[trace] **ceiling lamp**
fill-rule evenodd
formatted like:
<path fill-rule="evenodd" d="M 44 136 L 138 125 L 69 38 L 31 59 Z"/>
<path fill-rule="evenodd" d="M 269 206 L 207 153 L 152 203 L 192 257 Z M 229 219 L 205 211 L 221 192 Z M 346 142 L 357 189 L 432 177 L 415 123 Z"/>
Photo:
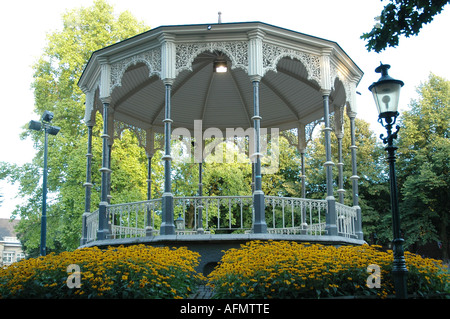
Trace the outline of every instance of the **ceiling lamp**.
<path fill-rule="evenodd" d="M 227 62 L 223 60 L 215 60 L 213 66 L 213 71 L 219 73 L 226 73 L 227 71 Z"/>

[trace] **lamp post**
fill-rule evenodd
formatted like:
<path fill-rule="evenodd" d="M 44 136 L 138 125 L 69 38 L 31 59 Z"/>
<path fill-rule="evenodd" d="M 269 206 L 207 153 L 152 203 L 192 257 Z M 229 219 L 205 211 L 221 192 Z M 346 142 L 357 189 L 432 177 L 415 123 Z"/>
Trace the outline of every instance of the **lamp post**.
<path fill-rule="evenodd" d="M 396 138 L 400 127 L 396 125 L 395 132 L 391 132 L 393 127 L 399 114 L 398 111 L 398 106 L 401 87 L 405 84 L 402 81 L 394 79 L 388 75 L 388 70 L 391 65 L 381 64 L 375 70 L 376 73 L 381 73 L 380 79 L 372 84 L 369 88 L 373 95 L 379 115 L 379 122 L 387 131 L 387 136 L 381 135 L 380 137 L 387 146 L 385 149 L 388 153 L 387 159 L 389 163 L 390 186 L 393 233 L 393 251 L 394 257 L 392 274 L 393 274 L 395 292 L 397 298 L 403 299 L 407 299 L 407 270 L 404 256 L 403 243 L 403 239 L 401 235 L 399 210 L 398 205 L 398 194 L 396 181 L 395 164 L 395 152 L 398 148 L 392 144 Z"/>
<path fill-rule="evenodd" d="M 41 121 L 42 122 L 31 120 L 29 124 L 29 129 L 40 131 L 43 127 L 45 132 L 44 147 L 44 161 L 43 184 L 43 194 L 42 205 L 41 228 L 40 256 L 46 256 L 46 220 L 47 218 L 46 213 L 47 181 L 48 170 L 47 167 L 48 140 L 48 134 L 57 135 L 61 127 L 51 126 L 50 123 L 54 116 L 52 112 L 48 111 L 45 111 L 42 116 Z"/>

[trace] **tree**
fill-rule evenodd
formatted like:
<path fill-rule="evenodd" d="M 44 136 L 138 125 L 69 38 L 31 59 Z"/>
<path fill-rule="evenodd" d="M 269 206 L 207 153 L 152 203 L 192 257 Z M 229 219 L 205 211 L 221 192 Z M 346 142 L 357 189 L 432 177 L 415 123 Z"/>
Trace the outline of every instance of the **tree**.
<path fill-rule="evenodd" d="M 402 225 L 406 244 L 410 246 L 421 245 L 431 242 L 442 242 L 443 259 L 449 259 L 450 209 L 450 182 L 449 178 L 450 168 L 450 81 L 430 73 L 429 80 L 418 87 L 419 99 L 411 101 L 410 110 L 401 114 L 398 147 L 398 180 L 402 197 L 401 207 Z"/>
<path fill-rule="evenodd" d="M 85 97 L 76 84 L 92 52 L 99 49 L 148 30 L 144 24 L 138 21 L 127 11 L 115 16 L 112 7 L 103 0 L 96 0 L 91 7 L 70 10 L 63 15 L 63 28 L 48 35 L 47 44 L 42 55 L 34 65 L 34 80 L 32 84 L 35 98 L 35 113 L 40 117 L 44 110 L 52 111 L 55 116 L 52 123 L 62 128 L 57 136 L 49 136 L 48 177 L 49 196 L 48 205 L 47 242 L 49 250 L 74 250 L 79 244 L 81 224 L 81 216 L 84 210 L 84 193 L 83 184 L 85 180 L 87 129 L 83 122 Z M 32 162 L 21 167 L 5 163 L 1 163 L 2 178 L 7 178 L 11 181 L 20 183 L 19 196 L 27 198 L 27 203 L 16 210 L 12 215 L 22 217 L 17 229 L 22 241 L 28 252 L 39 246 L 40 228 L 40 207 L 42 188 L 39 182 L 43 158 L 43 133 L 24 130 L 23 137 L 31 136 L 38 151 Z M 145 169 L 146 156 L 143 150 L 136 150 L 137 140 L 128 133 L 124 133 L 127 143 L 118 141 L 114 143 L 112 169 L 120 173 L 113 177 L 113 196 L 121 200 L 125 198 L 130 200 L 143 199 L 145 192 L 142 183 L 133 189 L 123 185 L 122 180 L 133 180 L 142 174 Z M 100 135 L 102 124 L 102 118 L 98 113 L 94 129 L 93 152 L 93 178 L 92 207 L 99 203 L 98 190 L 100 186 L 101 142 Z M 129 151 L 136 155 L 130 161 L 123 161 L 119 158 Z"/>
<path fill-rule="evenodd" d="M 361 38 L 367 40 L 366 48 L 369 52 L 373 50 L 378 53 L 389 47 L 396 47 L 399 42 L 399 38 L 402 34 L 407 37 L 418 34 L 423 26 L 433 20 L 434 16 L 438 14 L 442 11 L 444 6 L 450 2 L 449 0 L 390 0 L 388 4 L 383 9 L 379 18 L 379 23 L 376 24 L 371 31 L 362 35 Z"/>

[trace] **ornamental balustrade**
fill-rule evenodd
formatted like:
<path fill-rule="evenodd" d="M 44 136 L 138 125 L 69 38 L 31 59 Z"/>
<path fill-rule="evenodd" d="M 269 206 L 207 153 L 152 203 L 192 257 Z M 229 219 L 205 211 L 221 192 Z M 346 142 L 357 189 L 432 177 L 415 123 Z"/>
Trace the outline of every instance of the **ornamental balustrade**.
<path fill-rule="evenodd" d="M 181 216 L 185 223 L 185 228 L 176 230 L 176 236 L 200 234 L 241 233 L 251 233 L 253 220 L 253 203 L 252 196 L 194 196 L 190 197 L 174 197 L 175 217 Z M 326 226 L 326 217 L 328 205 L 326 200 L 270 196 L 265 196 L 265 211 L 269 234 L 296 235 L 327 235 Z M 108 216 L 110 232 L 109 239 L 133 238 L 159 235 L 159 227 L 161 222 L 162 200 L 157 198 L 151 200 L 129 203 L 108 205 Z M 356 209 L 336 202 L 336 224 L 338 236 L 349 238 L 357 238 L 355 227 L 358 215 Z M 98 209 L 88 215 L 86 219 L 87 235 L 87 243 L 95 241 L 98 228 Z M 200 223 L 198 223 L 199 210 L 202 210 L 202 231 L 198 231 Z"/>

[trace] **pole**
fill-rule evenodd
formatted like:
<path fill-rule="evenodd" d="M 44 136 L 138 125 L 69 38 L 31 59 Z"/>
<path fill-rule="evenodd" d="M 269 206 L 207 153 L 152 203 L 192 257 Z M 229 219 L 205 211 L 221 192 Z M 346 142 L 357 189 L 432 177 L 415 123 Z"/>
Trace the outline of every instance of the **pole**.
<path fill-rule="evenodd" d="M 42 205 L 41 228 L 41 234 L 40 255 L 42 256 L 46 256 L 46 225 L 47 219 L 46 212 L 47 182 L 47 177 L 48 171 L 47 167 L 48 145 L 48 133 L 47 128 L 45 125 L 44 132 L 45 130 L 44 151 L 44 161 L 43 184 L 43 192 Z"/>
<path fill-rule="evenodd" d="M 171 119 L 171 93 L 172 85 L 170 81 L 165 84 L 165 119 L 163 120 L 164 124 L 164 135 L 165 155 L 161 158 L 164 162 L 164 192 L 162 198 L 162 222 L 160 228 L 160 235 L 175 235 L 174 213 L 172 188 L 171 179 L 171 163 L 172 159 L 171 154 L 171 147 L 170 143 L 171 139 L 171 125 L 173 121 Z"/>
<path fill-rule="evenodd" d="M 254 124 L 255 135 L 254 148 L 254 157 L 255 164 L 254 177 L 255 183 L 253 195 L 254 215 L 253 233 L 267 233 L 267 225 L 265 219 L 265 209 L 264 194 L 262 190 L 261 162 L 260 143 L 260 123 L 261 119 L 259 105 L 259 87 L 260 81 L 253 81 L 254 97 L 254 116 L 252 117 Z"/>
<path fill-rule="evenodd" d="M 381 137 L 384 143 L 388 145 L 385 149 L 388 153 L 389 171 L 390 181 L 391 201 L 393 233 L 393 251 L 394 257 L 392 273 L 394 281 L 394 286 L 397 299 L 407 299 L 407 271 L 404 255 L 403 244 L 404 240 L 401 237 L 400 219 L 398 203 L 398 194 L 395 169 L 395 159 L 396 161 L 395 152 L 398 148 L 393 145 L 393 140 L 397 138 L 399 128 L 397 125 L 397 131 L 392 134 L 392 127 L 395 122 L 395 118 L 388 117 L 386 120 L 386 129 L 388 134 L 386 138 Z"/>

